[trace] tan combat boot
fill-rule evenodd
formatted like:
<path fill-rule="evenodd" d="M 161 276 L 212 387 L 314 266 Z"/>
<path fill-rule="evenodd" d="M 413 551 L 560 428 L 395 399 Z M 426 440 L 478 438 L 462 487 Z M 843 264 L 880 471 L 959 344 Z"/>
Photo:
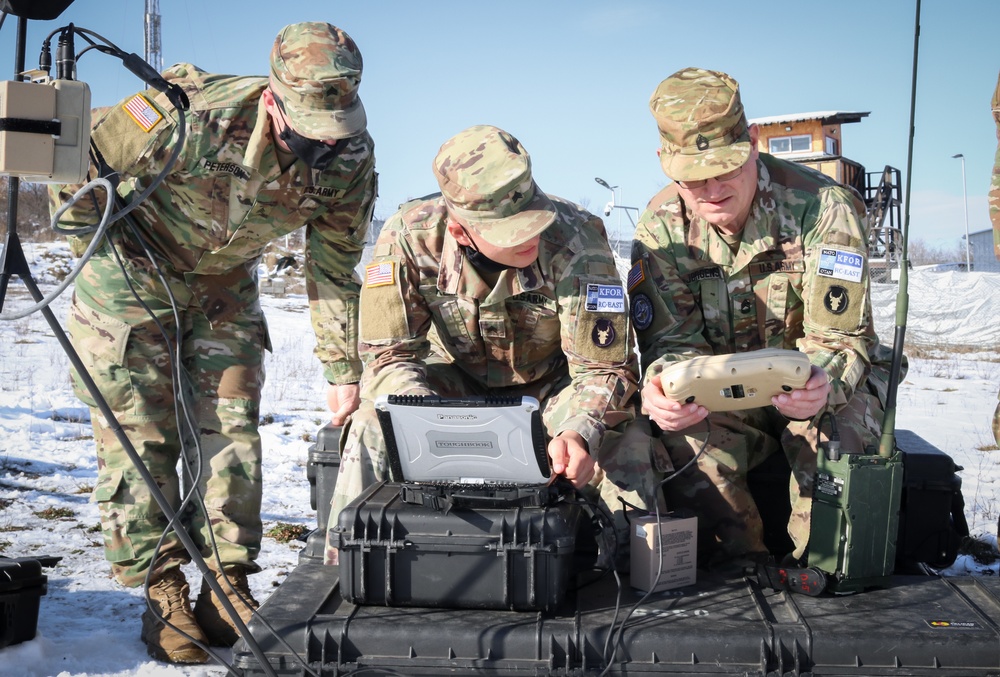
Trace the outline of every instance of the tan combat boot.
<path fill-rule="evenodd" d="M 161 618 L 202 644 L 208 643 L 205 635 L 194 618 L 189 599 L 189 587 L 181 570 L 175 567 L 149 583 L 148 594 L 155 614 L 148 608 L 143 612 L 141 638 L 146 645 L 149 655 L 158 660 L 173 663 L 198 664 L 207 662 L 210 656 L 193 641 L 185 637 L 164 624 Z"/>
<path fill-rule="evenodd" d="M 208 585 L 207 581 L 203 580 L 202 587 L 194 608 L 194 615 L 212 646 L 233 646 L 240 636 L 239 632 L 218 598 Z M 225 569 L 225 578 L 217 574 L 217 580 L 223 591 L 245 625 L 249 623 L 252 616 L 252 610 L 258 608 L 259 604 L 253 597 L 249 588 L 246 568 L 239 565 L 227 565 Z"/>

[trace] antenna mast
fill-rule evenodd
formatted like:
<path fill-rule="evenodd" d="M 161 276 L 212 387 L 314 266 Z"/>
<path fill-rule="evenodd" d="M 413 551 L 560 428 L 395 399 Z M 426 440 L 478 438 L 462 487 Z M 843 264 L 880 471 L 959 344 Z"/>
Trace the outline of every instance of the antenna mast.
<path fill-rule="evenodd" d="M 144 37 L 145 61 L 149 64 L 158 72 L 163 71 L 163 61 L 161 47 L 161 33 L 159 7 L 159 0 L 145 0 L 144 31 Z"/>

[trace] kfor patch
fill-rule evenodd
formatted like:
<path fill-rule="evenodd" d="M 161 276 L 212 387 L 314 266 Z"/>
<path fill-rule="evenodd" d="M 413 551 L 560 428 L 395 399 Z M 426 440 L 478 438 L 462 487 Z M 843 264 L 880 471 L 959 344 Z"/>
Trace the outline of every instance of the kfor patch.
<path fill-rule="evenodd" d="M 625 295 L 623 287 L 619 285 L 607 285 L 592 283 L 588 283 L 586 289 L 586 297 L 585 310 L 592 312 L 625 313 Z"/>
<path fill-rule="evenodd" d="M 861 282 L 864 265 L 864 259 L 859 253 L 831 248 L 821 248 L 820 257 L 817 271 L 819 275 L 852 282 Z"/>

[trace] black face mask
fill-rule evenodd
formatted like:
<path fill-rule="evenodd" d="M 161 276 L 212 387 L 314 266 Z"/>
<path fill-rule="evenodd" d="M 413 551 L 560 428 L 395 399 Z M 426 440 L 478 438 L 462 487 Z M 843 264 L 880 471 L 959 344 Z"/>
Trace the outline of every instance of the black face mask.
<path fill-rule="evenodd" d="M 279 137 L 295 155 L 313 169 L 322 170 L 326 169 L 339 153 L 345 140 L 340 140 L 335 145 L 330 145 L 318 140 L 307 138 L 293 131 L 286 123 L 285 128 L 279 133 Z"/>
<path fill-rule="evenodd" d="M 477 249 L 470 246 L 462 245 L 461 248 L 469 262 L 481 273 L 490 274 L 499 273 L 511 267 L 497 262 L 485 256 Z"/>

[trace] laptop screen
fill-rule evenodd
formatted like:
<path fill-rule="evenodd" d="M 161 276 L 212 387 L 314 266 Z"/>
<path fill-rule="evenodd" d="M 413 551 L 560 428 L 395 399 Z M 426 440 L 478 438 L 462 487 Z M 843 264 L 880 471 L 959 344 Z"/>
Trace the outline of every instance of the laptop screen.
<path fill-rule="evenodd" d="M 423 482 L 465 484 L 504 484 L 537 485 L 549 482 L 549 466 L 538 400 L 530 397 L 489 397 L 445 398 L 434 396 L 406 396 L 382 395 L 375 400 L 375 407 L 386 444 L 391 478 L 398 482 Z"/>

